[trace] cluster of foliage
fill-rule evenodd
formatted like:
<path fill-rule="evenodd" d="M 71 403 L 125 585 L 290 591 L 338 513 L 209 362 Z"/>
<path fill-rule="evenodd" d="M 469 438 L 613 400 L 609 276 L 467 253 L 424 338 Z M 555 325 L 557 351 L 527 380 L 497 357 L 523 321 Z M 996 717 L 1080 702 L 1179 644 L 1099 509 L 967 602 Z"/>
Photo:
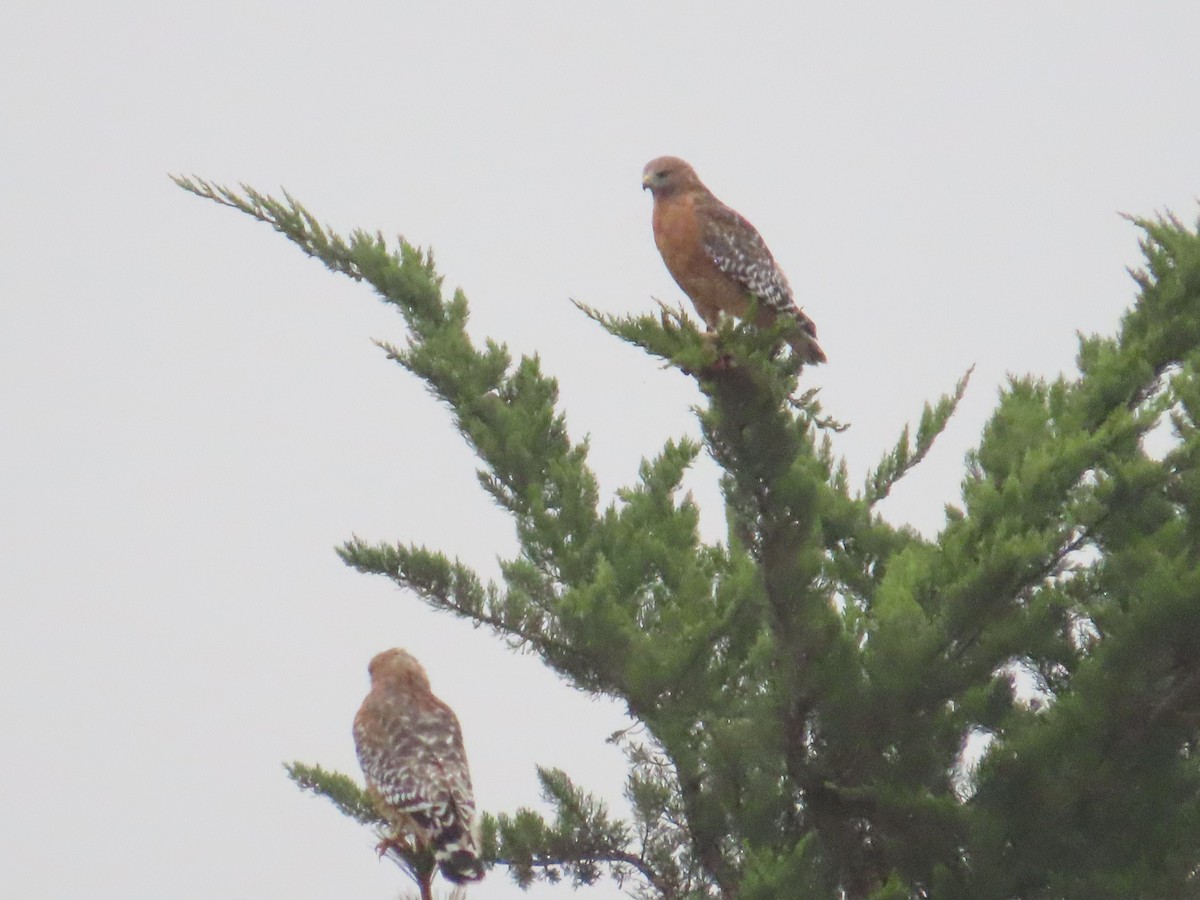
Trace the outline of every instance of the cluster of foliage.
<path fill-rule="evenodd" d="M 532 652 L 578 689 L 619 699 L 639 726 L 620 739 L 629 756 L 628 819 L 616 817 L 560 770 L 540 772 L 550 819 L 530 809 L 485 817 L 486 854 L 524 885 L 539 877 L 585 884 L 611 874 L 638 897 L 665 900 L 815 898 L 1200 898 L 1200 401 L 1200 236 L 1173 218 L 1140 222 L 1147 267 L 1134 274 L 1141 291 L 1114 338 L 1082 337 L 1075 378 L 1012 377 L 969 460 L 961 497 L 935 540 L 885 522 L 875 507 L 926 452 L 951 415 L 965 385 L 925 410 L 914 437 L 907 432 L 858 489 L 833 451 L 826 420 L 811 393 L 798 395 L 800 369 L 773 334 L 727 323 L 712 340 L 675 312 L 619 318 L 584 310 L 605 328 L 693 378 L 705 400 L 697 412 L 703 441 L 673 440 L 643 462 L 637 483 L 602 504 L 584 443 L 571 441 L 556 402 L 556 384 L 530 356 L 514 361 L 502 344 L 474 345 L 466 331 L 468 304 L 460 290 L 447 298 L 429 253 L 364 232 L 338 238 L 295 202 L 180 178 L 181 187 L 267 222 L 331 269 L 367 282 L 405 318 L 409 342 L 382 348 L 442 400 L 481 461 L 480 484 L 514 520 L 521 548 L 493 584 L 434 549 L 352 540 L 338 550 L 348 565 L 392 579 L 433 607 L 463 617 Z M 710 545 L 699 538 L 697 509 L 678 487 L 702 447 L 721 465 L 728 540 Z M 373 816 L 352 783 L 297 765 L 292 776 L 369 825 Z M 1173 430 L 1169 450 L 1149 455 L 1143 438 L 1157 426 Z M 963 769 L 967 742 L 988 746 L 977 768 Z M 1016 683 L 1032 683 L 1040 702 L 1024 702 Z"/>

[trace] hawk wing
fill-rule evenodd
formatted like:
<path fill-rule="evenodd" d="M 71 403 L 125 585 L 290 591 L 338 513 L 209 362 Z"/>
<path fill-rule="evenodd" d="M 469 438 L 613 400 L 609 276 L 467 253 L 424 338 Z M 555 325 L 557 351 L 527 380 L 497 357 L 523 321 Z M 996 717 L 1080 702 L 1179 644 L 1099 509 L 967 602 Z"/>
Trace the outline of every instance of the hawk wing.
<path fill-rule="evenodd" d="M 717 267 L 767 307 L 794 317 L 803 331 L 816 338 L 815 324 L 796 304 L 788 281 L 757 230 L 741 215 L 723 204 L 715 203 L 704 205 L 702 239 L 705 252 Z"/>
<path fill-rule="evenodd" d="M 426 702 L 401 714 L 397 709 L 381 710 L 376 722 L 383 732 L 384 741 L 380 742 L 356 722 L 355 735 L 359 759 L 368 782 L 388 808 L 403 811 L 420 828 L 436 840 L 443 832 L 459 830 L 462 823 L 472 822 L 474 815 L 473 794 L 459 725 L 452 711 L 434 697 L 433 703 Z"/>

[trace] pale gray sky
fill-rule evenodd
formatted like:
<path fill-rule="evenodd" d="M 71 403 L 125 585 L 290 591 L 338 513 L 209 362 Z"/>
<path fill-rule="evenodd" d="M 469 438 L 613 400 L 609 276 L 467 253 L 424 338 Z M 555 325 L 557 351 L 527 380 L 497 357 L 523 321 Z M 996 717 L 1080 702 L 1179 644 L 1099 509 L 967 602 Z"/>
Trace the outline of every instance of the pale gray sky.
<path fill-rule="evenodd" d="M 758 225 L 817 325 L 831 362 L 808 375 L 832 415 L 853 425 L 837 442 L 857 477 L 973 362 L 976 379 L 939 449 L 886 507 L 891 518 L 935 531 L 1006 371 L 1054 375 L 1073 366 L 1077 330 L 1111 332 L 1134 291 L 1124 267 L 1139 263 L 1135 229 L 1116 214 L 1172 209 L 1191 222 L 1200 190 L 1200 6 L 1191 2 L 958 3 L 722 4 L 458 4 L 262 2 L 38 4 L 17 1 L 0 32 L 0 752 L 6 781 L 0 824 L 0 896 L 129 900 L 393 898 L 404 885 L 393 866 L 375 861 L 369 834 L 286 781 L 279 763 L 295 758 L 357 773 L 349 729 L 374 651 L 401 644 L 419 656 L 463 723 L 481 806 L 504 811 L 535 800 L 534 763 L 557 765 L 618 803 L 624 764 L 602 738 L 623 723 L 620 708 L 569 691 L 536 662 L 339 563 L 331 548 L 350 535 L 429 543 L 491 574 L 515 545 L 510 526 L 473 481 L 474 464 L 442 409 L 368 340 L 403 341 L 403 324 L 363 287 L 329 274 L 267 228 L 177 190 L 168 171 L 290 192 L 337 229 L 374 228 L 434 247 L 449 287 L 463 286 L 473 304 L 473 332 L 541 355 L 560 383 L 573 435 L 592 435 L 592 457 L 605 491 L 634 479 L 638 459 L 672 436 L 694 433 L 694 386 L 606 335 L 569 305 L 572 297 L 616 313 L 681 299 L 653 247 L 640 167 L 660 153 L 687 157 L 713 190 Z M 723 529 L 711 463 L 690 477 L 714 539 Z M 479 900 L 521 896 L 498 872 L 470 893 Z"/>

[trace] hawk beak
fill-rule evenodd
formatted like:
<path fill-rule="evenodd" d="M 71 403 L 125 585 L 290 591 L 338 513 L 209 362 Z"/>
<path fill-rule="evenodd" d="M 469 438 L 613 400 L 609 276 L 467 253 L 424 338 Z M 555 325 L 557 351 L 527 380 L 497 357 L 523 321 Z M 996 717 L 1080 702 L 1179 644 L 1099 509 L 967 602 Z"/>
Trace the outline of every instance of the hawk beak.
<path fill-rule="evenodd" d="M 652 174 L 645 174 L 642 179 L 642 186 L 645 191 L 651 189 L 652 178 Z"/>

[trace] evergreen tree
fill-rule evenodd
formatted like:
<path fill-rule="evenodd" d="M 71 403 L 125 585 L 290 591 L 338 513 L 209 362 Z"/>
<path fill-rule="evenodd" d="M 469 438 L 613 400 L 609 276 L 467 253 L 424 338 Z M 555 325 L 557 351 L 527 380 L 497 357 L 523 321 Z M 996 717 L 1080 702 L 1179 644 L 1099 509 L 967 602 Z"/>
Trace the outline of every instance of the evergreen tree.
<path fill-rule="evenodd" d="M 495 585 L 429 547 L 350 540 L 338 552 L 355 569 L 388 577 L 433 607 L 486 626 L 503 639 L 527 647 L 578 690 L 619 699 L 639 726 L 618 738 L 629 757 L 630 818 L 622 820 L 560 770 L 539 771 L 550 820 L 529 809 L 485 816 L 485 853 L 523 885 L 540 878 L 585 884 L 612 874 L 638 898 L 821 898 L 1200 898 L 1200 237 L 1175 219 L 1139 220 L 1147 266 L 1134 275 L 1141 291 L 1114 338 L 1081 337 L 1076 378 L 1012 377 L 967 464 L 961 498 L 935 541 L 884 521 L 875 507 L 926 453 L 952 413 L 966 383 L 930 407 L 857 489 L 831 447 L 832 422 L 799 386 L 800 367 L 777 349 L 780 335 L 726 323 L 713 341 L 678 312 L 617 318 L 582 309 L 607 330 L 694 378 L 705 400 L 698 413 L 704 447 L 721 466 L 729 538 L 718 545 L 699 540 L 697 507 L 677 489 L 702 446 L 687 438 L 670 442 L 642 463 L 637 482 L 602 504 L 584 443 L 571 441 L 556 402 L 556 384 L 530 356 L 516 361 L 496 342 L 477 347 L 466 334 L 467 301 L 461 290 L 447 297 L 429 252 L 359 231 L 346 241 L 324 228 L 296 202 L 177 178 L 183 188 L 264 220 L 331 269 L 370 283 L 406 320 L 408 343 L 380 347 L 442 400 L 481 461 L 480 484 L 515 521 L 521 549 Z M 379 822 L 352 780 L 295 763 L 291 776 L 370 826 Z M 1142 438 L 1166 421 L 1174 437 L 1164 454 L 1147 454 Z M 964 764 L 967 743 L 987 748 L 977 769 Z"/>

